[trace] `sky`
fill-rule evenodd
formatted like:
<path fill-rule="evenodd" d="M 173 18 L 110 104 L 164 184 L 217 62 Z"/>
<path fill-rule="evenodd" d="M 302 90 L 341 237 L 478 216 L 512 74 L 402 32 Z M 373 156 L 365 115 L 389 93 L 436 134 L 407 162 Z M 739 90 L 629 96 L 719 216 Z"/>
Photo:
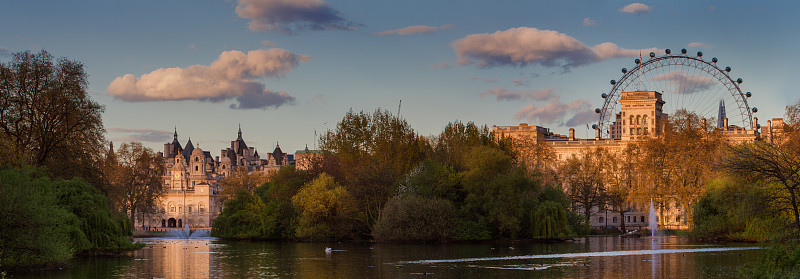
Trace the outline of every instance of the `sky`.
<path fill-rule="evenodd" d="M 794 20 L 800 2 L 794 1 L 477 1 L 227 0 L 57 1 L 38 0 L 0 2 L 0 61 L 7 63 L 14 52 L 46 50 L 53 55 L 82 62 L 89 77 L 91 98 L 105 106 L 103 118 L 107 138 L 117 144 L 136 140 L 160 152 L 176 130 L 182 145 L 188 140 L 216 156 L 235 139 L 240 124 L 246 143 L 266 155 L 278 144 L 284 152 L 317 147 L 317 136 L 335 127 L 348 110 L 370 112 L 380 108 L 399 114 L 422 136 L 438 135 L 446 124 L 456 120 L 484 125 L 508 126 L 523 123 L 547 127 L 562 135 L 575 126 L 578 137 L 586 137 L 585 126 L 598 122 L 594 109 L 604 106 L 600 95 L 611 90 L 610 80 L 622 77 L 621 67 L 633 68 L 641 53 L 687 50 L 692 57 L 698 50 L 732 68 L 731 77 L 744 79 L 740 89 L 754 93 L 747 104 L 760 110 L 754 115 L 764 120 L 782 116 L 785 106 L 800 100 L 796 87 L 800 21 Z"/>

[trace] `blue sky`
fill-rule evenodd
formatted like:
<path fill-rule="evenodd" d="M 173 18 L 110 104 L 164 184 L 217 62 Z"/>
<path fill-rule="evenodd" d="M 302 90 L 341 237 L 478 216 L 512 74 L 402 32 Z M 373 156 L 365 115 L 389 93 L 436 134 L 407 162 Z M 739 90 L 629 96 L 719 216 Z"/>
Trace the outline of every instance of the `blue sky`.
<path fill-rule="evenodd" d="M 783 114 L 783 107 L 800 99 L 795 84 L 800 21 L 793 20 L 800 4 L 793 1 L 419 1 L 228 0 L 104 1 L 5 1 L 0 7 L 0 61 L 10 61 L 10 52 L 45 49 L 55 56 L 82 61 L 89 75 L 91 97 L 106 106 L 104 121 L 108 138 L 117 142 L 137 140 L 160 152 L 176 126 L 183 145 L 188 138 L 215 155 L 235 138 L 240 123 L 247 143 L 264 153 L 271 152 L 278 141 L 285 152 L 315 146 L 315 135 L 333 127 L 349 109 L 371 112 L 380 107 L 395 112 L 402 99 L 401 115 L 422 135 L 437 135 L 450 120 L 473 121 L 481 125 L 515 125 L 521 122 L 548 127 L 561 134 L 574 126 L 584 138 L 583 126 L 597 122 L 593 109 L 602 106 L 601 93 L 611 90 L 609 80 L 621 77 L 621 67 L 633 68 L 633 59 L 654 49 L 660 56 L 665 49 L 705 52 L 704 58 L 718 57 L 720 66 L 732 66 L 731 76 L 743 78 L 742 90 L 754 92 L 748 103 L 759 108 L 760 123 Z"/>

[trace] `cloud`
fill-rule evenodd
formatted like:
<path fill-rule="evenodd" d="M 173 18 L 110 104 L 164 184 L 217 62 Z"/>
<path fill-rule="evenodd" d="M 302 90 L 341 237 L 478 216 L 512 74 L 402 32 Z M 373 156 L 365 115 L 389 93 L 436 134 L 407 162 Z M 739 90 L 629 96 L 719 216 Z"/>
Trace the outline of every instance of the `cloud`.
<path fill-rule="evenodd" d="M 713 11 L 716 10 L 716 6 L 710 5 L 712 6 L 708 6 L 707 8 L 709 11 Z"/>
<path fill-rule="evenodd" d="M 698 42 L 693 42 L 687 45 L 690 47 L 696 47 L 708 49 L 713 49 L 714 47 L 713 45 L 709 45 L 704 43 Z"/>
<path fill-rule="evenodd" d="M 483 80 L 485 81 L 483 82 L 490 83 L 496 82 L 499 80 L 496 78 L 487 78 Z"/>
<path fill-rule="evenodd" d="M 262 45 L 269 46 L 275 46 L 278 44 L 276 43 L 268 40 L 264 40 L 260 42 Z"/>
<path fill-rule="evenodd" d="M 552 88 L 537 90 L 513 91 L 509 91 L 508 89 L 501 87 L 496 88 L 490 89 L 480 94 L 479 95 L 482 100 L 484 96 L 492 95 L 496 96 L 496 101 L 512 101 L 526 99 L 534 100 L 539 101 L 546 101 L 555 98 L 559 97 L 553 94 L 554 89 Z"/>
<path fill-rule="evenodd" d="M 709 90 L 717 83 L 711 77 L 691 76 L 682 71 L 676 70 L 671 72 L 659 75 L 652 78 L 655 81 L 665 81 L 678 91 L 673 93 L 683 94 L 691 94 Z"/>
<path fill-rule="evenodd" d="M 0 57 L 11 56 L 11 51 L 1 46 L 0 47 Z"/>
<path fill-rule="evenodd" d="M 327 100 L 329 99 L 326 95 L 322 94 L 320 94 L 313 96 L 309 101 L 309 103 L 316 104 L 327 104 Z"/>
<path fill-rule="evenodd" d="M 419 25 L 406 27 L 402 28 L 383 31 L 378 32 L 371 34 L 375 36 L 394 35 L 408 35 L 421 33 L 428 34 L 441 30 L 453 28 L 454 25 L 448 24 L 437 27 L 433 26 Z"/>
<path fill-rule="evenodd" d="M 279 31 L 289 34 L 307 30 L 315 31 L 324 30 L 356 30 L 356 27 L 360 25 L 352 22 L 343 17 L 341 13 L 322 0 L 239 0 L 236 10 L 237 15 L 242 18 L 250 19 L 249 28 L 253 31 Z"/>
<path fill-rule="evenodd" d="M 153 129 L 143 129 L 121 128 L 109 128 L 108 131 L 112 132 L 130 134 L 132 135 L 121 137 L 116 137 L 112 140 L 123 142 L 131 142 L 135 141 L 144 142 L 164 142 L 169 140 L 172 135 L 172 131 L 159 130 Z"/>
<path fill-rule="evenodd" d="M 240 51 L 226 51 L 221 53 L 218 59 L 208 66 L 202 65 L 194 65 L 183 68 L 161 68 L 138 77 L 128 74 L 116 78 L 108 85 L 107 92 L 118 99 L 129 102 L 193 100 L 219 102 L 226 100 L 234 99 L 240 103 L 230 107 L 242 109 L 277 107 L 292 102 L 295 98 L 284 92 L 276 92 L 265 88 L 264 84 L 253 79 L 262 78 L 278 78 L 284 76 L 301 62 L 310 60 L 309 56 L 294 54 L 284 49 L 251 50 L 246 54 Z"/>
<path fill-rule="evenodd" d="M 534 123 L 547 124 L 557 124 L 561 126 L 567 125 L 572 126 L 578 124 L 586 123 L 593 120 L 596 116 L 586 113 L 591 110 L 589 99 L 578 99 L 566 104 L 561 103 L 557 96 L 549 101 L 546 105 L 538 107 L 531 104 L 516 113 L 515 120 L 521 120 L 525 119 Z M 567 113 L 576 113 L 565 123 L 560 123 Z"/>
<path fill-rule="evenodd" d="M 611 58 L 639 56 L 640 50 L 633 50 L 621 49 L 615 44 L 608 42 L 590 47 L 570 36 L 556 31 L 524 27 L 519 27 L 488 34 L 471 34 L 452 43 L 458 57 L 457 64 L 461 65 L 474 64 L 478 67 L 483 68 L 502 66 L 512 66 L 523 67 L 534 64 L 538 64 L 547 67 L 561 67 L 565 70 Z M 643 51 L 656 51 L 655 47 Z"/>
<path fill-rule="evenodd" d="M 528 80 L 518 79 L 514 79 L 516 80 L 512 80 L 512 83 L 519 87 L 526 86 L 528 85 Z"/>
<path fill-rule="evenodd" d="M 440 62 L 436 64 L 435 64 L 428 66 L 432 69 L 447 68 L 451 67 L 450 66 L 449 63 L 444 62 Z"/>
<path fill-rule="evenodd" d="M 596 26 L 599 24 L 596 21 L 588 17 L 587 17 L 583 19 L 582 24 L 585 26 Z"/>
<path fill-rule="evenodd" d="M 620 12 L 634 14 L 643 14 L 648 13 L 652 11 L 652 7 L 641 3 L 632 3 L 625 6 L 619 10 Z"/>

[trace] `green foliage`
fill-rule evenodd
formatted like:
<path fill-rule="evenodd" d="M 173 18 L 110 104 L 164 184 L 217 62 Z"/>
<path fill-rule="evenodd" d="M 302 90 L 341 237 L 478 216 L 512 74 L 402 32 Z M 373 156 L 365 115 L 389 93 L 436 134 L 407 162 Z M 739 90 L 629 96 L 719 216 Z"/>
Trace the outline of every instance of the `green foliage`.
<path fill-rule="evenodd" d="M 770 248 L 763 251 L 761 256 L 758 261 L 750 264 L 740 270 L 742 277 L 749 278 L 800 278 L 800 240 L 796 239 L 781 243 L 773 243 Z"/>
<path fill-rule="evenodd" d="M 409 194 L 432 198 L 442 198 L 454 202 L 460 202 L 463 198 L 464 194 L 460 187 L 460 178 L 453 168 L 446 164 L 430 159 L 426 159 L 419 164 L 413 169 L 400 181 L 399 194 Z"/>
<path fill-rule="evenodd" d="M 129 250 L 137 248 L 130 240 L 131 232 L 130 220 L 124 214 L 115 214 L 110 211 L 107 199 L 100 191 L 78 179 L 68 181 L 58 180 L 53 183 L 54 189 L 59 205 L 78 217 L 78 228 L 71 237 L 76 250 L 80 252 L 86 252 L 98 250 L 103 251 L 112 251 Z"/>
<path fill-rule="evenodd" d="M 531 215 L 531 222 L 533 225 L 533 238 L 553 239 L 557 239 L 569 237 L 573 235 L 570 229 L 565 208 L 559 203 L 555 201 L 544 201 L 537 206 L 533 211 Z"/>
<path fill-rule="evenodd" d="M 762 187 L 741 182 L 736 182 L 725 179 L 718 179 L 711 182 L 708 186 L 708 191 L 699 200 L 694 207 L 693 215 L 694 225 L 691 236 L 704 239 L 731 240 L 763 240 L 782 236 L 786 234 L 781 224 L 787 223 L 788 215 L 778 213 L 770 203 L 766 193 Z"/>
<path fill-rule="evenodd" d="M 487 223 L 483 219 L 475 220 L 471 218 L 461 218 L 458 220 L 458 224 L 456 228 L 456 234 L 455 239 L 460 240 L 488 240 L 493 238 L 492 234 L 491 229 Z"/>
<path fill-rule="evenodd" d="M 355 211 L 354 200 L 344 187 L 335 182 L 333 178 L 323 173 L 318 177 L 305 185 L 292 199 L 292 203 L 297 209 L 299 216 L 298 223 L 295 236 L 302 239 L 314 239 L 321 240 L 334 238 L 336 239 L 349 238 L 353 237 L 353 227 L 352 222 Z"/>
<path fill-rule="evenodd" d="M 369 235 L 369 230 L 377 219 L 381 209 L 395 191 L 396 182 L 423 159 L 430 148 L 428 142 L 418 135 L 405 120 L 394 115 L 389 111 L 378 109 L 372 115 L 363 112 L 356 113 L 350 110 L 338 124 L 334 131 L 329 131 L 320 138 L 321 149 L 336 155 L 334 160 L 328 161 L 329 166 L 321 166 L 333 172 L 327 174 L 336 176 L 336 180 L 342 183 L 354 200 L 359 217 L 355 219 L 360 222 L 357 227 L 359 235 Z"/>
<path fill-rule="evenodd" d="M 0 171 L 0 236 L 0 267 L 12 269 L 21 269 L 58 263 L 70 259 L 75 252 L 108 251 L 118 251 L 138 248 L 129 239 L 130 227 L 122 226 L 128 223 L 126 216 L 112 214 L 105 198 L 99 191 L 77 179 L 68 181 L 58 180 L 51 181 L 43 171 L 28 167 L 21 169 L 9 169 Z"/>
<path fill-rule="evenodd" d="M 265 238 L 266 225 L 262 217 L 266 214 L 266 206 L 259 197 L 247 191 L 238 191 L 233 198 L 226 201 L 223 211 L 215 220 L 212 228 L 211 235 L 215 237 L 239 239 L 258 239 Z"/>
<path fill-rule="evenodd" d="M 536 193 L 541 186 L 525 174 L 524 170 L 512 166 L 510 156 L 496 148 L 483 146 L 475 148 L 468 154 L 467 169 L 463 174 L 463 185 L 466 195 L 462 209 L 463 213 L 483 219 L 492 227 L 494 237 L 509 238 L 516 238 L 522 227 L 522 221 L 527 213 L 525 209 L 526 201 L 536 199 Z"/>
<path fill-rule="evenodd" d="M 456 211 L 452 204 L 446 200 L 435 198 L 426 198 L 414 195 L 407 196 L 396 196 L 389 200 L 383 209 L 373 231 L 374 240 L 385 241 L 443 241 L 451 239 L 456 222 Z"/>

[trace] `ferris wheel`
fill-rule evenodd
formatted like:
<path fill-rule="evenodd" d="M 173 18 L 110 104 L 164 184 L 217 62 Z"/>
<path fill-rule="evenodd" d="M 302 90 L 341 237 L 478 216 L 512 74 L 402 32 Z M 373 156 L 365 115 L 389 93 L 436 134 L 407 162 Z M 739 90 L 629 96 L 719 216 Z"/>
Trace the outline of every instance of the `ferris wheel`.
<path fill-rule="evenodd" d="M 715 56 L 709 61 L 702 59 L 703 53 L 698 51 L 696 56 L 689 56 L 686 49 L 682 49 L 680 54 L 672 54 L 670 49 L 665 49 L 665 55 L 657 57 L 655 53 L 651 52 L 648 59 L 635 59 L 633 69 L 621 68 L 622 77 L 617 80 L 611 80 L 612 89 L 607 93 L 600 94 L 604 101 L 603 107 L 594 110 L 599 114 L 599 122 L 593 126 L 599 129 L 603 138 L 610 138 L 609 129 L 616 119 L 616 115 L 620 112 L 619 100 L 623 92 L 640 91 L 656 91 L 662 94 L 662 98 L 665 103 L 662 109 L 664 113 L 670 114 L 679 109 L 684 109 L 708 120 L 717 120 L 721 108 L 729 120 L 729 125 L 734 125 L 747 129 L 753 129 L 753 119 L 752 114 L 758 111 L 756 107 L 750 108 L 746 100 L 752 96 L 751 92 L 742 93 L 740 86 L 743 82 L 742 78 L 733 79 L 730 75 L 731 67 L 721 68 L 717 66 L 718 60 Z"/>

